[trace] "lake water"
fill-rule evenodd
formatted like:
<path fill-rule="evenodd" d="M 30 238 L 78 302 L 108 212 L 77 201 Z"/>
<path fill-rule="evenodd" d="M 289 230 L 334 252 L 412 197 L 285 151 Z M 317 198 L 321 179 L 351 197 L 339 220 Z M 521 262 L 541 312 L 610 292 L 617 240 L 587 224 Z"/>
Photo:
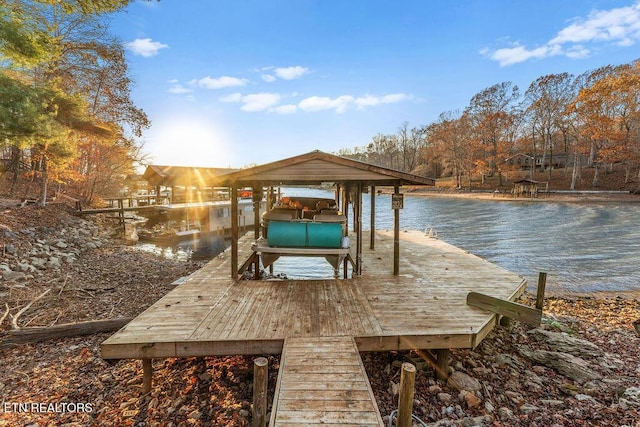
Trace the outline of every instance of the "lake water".
<path fill-rule="evenodd" d="M 435 230 L 441 239 L 528 278 L 530 290 L 535 291 L 538 272 L 548 272 L 547 287 L 548 291 L 591 292 L 640 291 L 640 205 L 625 203 L 561 203 L 551 202 L 529 203 L 505 201 L 461 199 L 442 197 L 413 197 L 406 194 L 400 216 L 400 229 Z M 331 267 L 319 258 L 281 258 L 276 264 L 276 272 L 285 271 L 289 278 L 331 277 Z M 392 229 L 393 219 L 390 195 L 378 195 L 376 199 L 376 229 Z M 333 191 L 301 189 L 283 189 L 285 194 L 324 197 L 333 197 Z M 370 195 L 365 195 L 363 205 L 363 228 L 368 230 L 370 222 Z"/>

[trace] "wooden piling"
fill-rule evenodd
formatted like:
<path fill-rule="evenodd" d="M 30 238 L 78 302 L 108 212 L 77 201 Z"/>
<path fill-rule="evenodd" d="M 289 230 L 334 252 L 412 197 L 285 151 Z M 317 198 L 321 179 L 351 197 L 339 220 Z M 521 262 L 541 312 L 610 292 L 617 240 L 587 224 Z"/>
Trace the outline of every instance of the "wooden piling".
<path fill-rule="evenodd" d="M 142 359 L 143 375 L 143 383 L 141 392 L 144 394 L 151 392 L 152 382 L 152 373 L 153 375 L 152 359 L 148 358 L 144 358 L 146 359 Z"/>
<path fill-rule="evenodd" d="M 402 365 L 400 389 L 397 420 L 396 427 L 412 427 L 412 414 L 415 389 L 415 382 L 416 370 L 415 366 L 409 363 L 403 363 Z"/>
<path fill-rule="evenodd" d="M 541 310 L 543 309 L 544 301 L 544 296 L 546 284 L 547 272 L 540 272 L 539 275 L 538 280 L 536 300 L 536 306 L 535 304 L 536 309 Z"/>
<path fill-rule="evenodd" d="M 253 394 L 253 427 L 266 427 L 267 402 L 268 370 L 268 360 L 264 357 L 259 357 L 254 360 L 254 371 Z"/>

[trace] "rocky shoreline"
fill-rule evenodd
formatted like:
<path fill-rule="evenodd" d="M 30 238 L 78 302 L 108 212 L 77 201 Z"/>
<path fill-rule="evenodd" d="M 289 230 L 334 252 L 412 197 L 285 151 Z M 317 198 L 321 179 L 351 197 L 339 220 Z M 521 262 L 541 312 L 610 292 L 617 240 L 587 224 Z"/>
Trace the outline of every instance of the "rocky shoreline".
<path fill-rule="evenodd" d="M 413 413 L 430 426 L 640 426 L 640 365 L 637 358 L 640 339 L 631 324 L 640 317 L 640 301 L 636 298 L 575 296 L 552 296 L 545 300 L 543 325 L 536 329 L 517 322 L 496 329 L 474 350 L 451 350 L 449 364 L 451 376 L 447 382 L 434 379 L 433 371 L 411 352 L 361 353 L 384 422 L 396 407 L 401 364 L 409 360 L 419 367 Z M 154 360 L 155 383 L 151 393 L 140 395 L 142 364 L 138 361 L 122 361 L 112 366 L 100 358 L 99 347 L 109 332 L 82 337 L 57 339 L 17 346 L 0 346 L 4 369 L 0 370 L 0 426 L 28 425 L 219 426 L 249 426 L 253 357 L 240 356 Z M 117 224 L 108 218 L 82 219 L 70 215 L 64 208 L 53 206 L 46 208 L 5 206 L 0 217 L 0 269 L 3 273 L 0 282 L 0 341 L 13 326 L 10 320 L 26 307 L 15 323 L 21 328 L 137 315 L 173 288 L 172 282 L 200 268 L 198 263 L 170 260 L 126 246 L 111 234 Z M 269 355 L 269 400 L 273 397 L 279 359 Z M 34 403 L 52 411 L 20 411 L 19 404 Z"/>

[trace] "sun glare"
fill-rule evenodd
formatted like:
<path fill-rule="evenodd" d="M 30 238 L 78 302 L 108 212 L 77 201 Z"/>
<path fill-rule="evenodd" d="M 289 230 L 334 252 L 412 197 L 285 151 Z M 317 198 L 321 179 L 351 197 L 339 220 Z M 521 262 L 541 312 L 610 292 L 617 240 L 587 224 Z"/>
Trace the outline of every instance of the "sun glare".
<path fill-rule="evenodd" d="M 173 118 L 164 122 L 153 125 L 149 133 L 146 149 L 151 154 L 153 163 L 166 165 L 187 166 L 224 167 L 229 165 L 230 157 L 225 142 L 224 132 L 217 125 L 202 118 Z"/>

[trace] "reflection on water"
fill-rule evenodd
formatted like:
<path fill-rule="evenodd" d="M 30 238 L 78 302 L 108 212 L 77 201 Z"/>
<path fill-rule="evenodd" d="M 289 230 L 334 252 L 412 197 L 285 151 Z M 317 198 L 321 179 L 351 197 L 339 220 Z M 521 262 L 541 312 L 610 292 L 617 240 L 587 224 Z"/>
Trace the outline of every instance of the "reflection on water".
<path fill-rule="evenodd" d="M 534 203 L 430 197 L 412 197 L 405 194 L 404 207 L 400 216 L 402 229 L 436 230 L 439 238 L 526 277 L 534 289 L 538 271 L 548 272 L 548 290 L 581 292 L 639 290 L 640 285 L 640 217 L 637 204 L 595 203 L 562 203 L 548 202 Z M 315 258 L 281 258 L 276 264 L 276 272 L 286 271 L 289 278 L 332 277 L 332 268 L 323 260 Z M 390 195 L 378 195 L 376 201 L 376 229 L 392 229 L 393 220 Z M 319 197 L 332 197 L 334 192 L 308 189 L 284 189 L 286 194 Z M 370 228 L 370 195 L 364 195 L 363 228 Z"/>

